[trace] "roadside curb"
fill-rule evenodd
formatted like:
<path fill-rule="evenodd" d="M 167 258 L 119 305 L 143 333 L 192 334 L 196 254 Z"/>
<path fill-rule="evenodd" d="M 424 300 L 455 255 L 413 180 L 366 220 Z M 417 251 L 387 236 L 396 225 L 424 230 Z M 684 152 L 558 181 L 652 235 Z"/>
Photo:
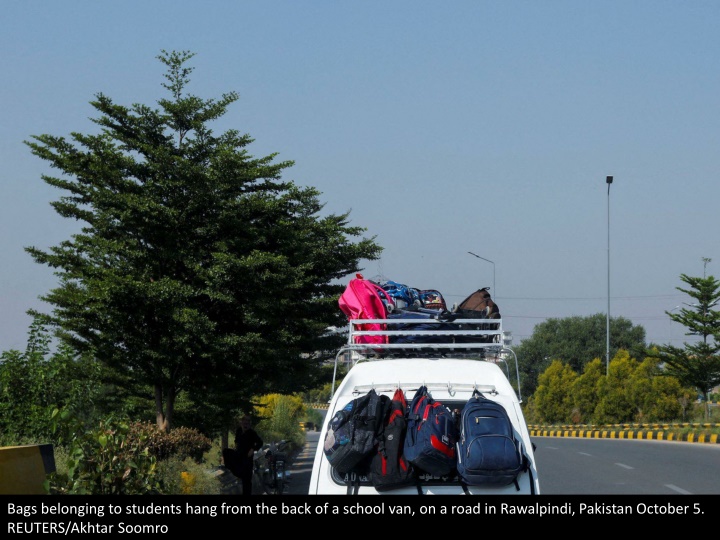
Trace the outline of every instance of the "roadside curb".
<path fill-rule="evenodd" d="M 615 430 L 595 429 L 585 430 L 581 429 L 577 430 L 551 429 L 529 429 L 530 436 L 538 437 L 568 437 L 591 438 L 616 439 L 649 440 L 705 443 L 716 444 L 720 444 L 720 436 L 716 434 L 704 434 L 690 433 L 678 434 L 674 432 L 667 432 L 659 430 Z"/>

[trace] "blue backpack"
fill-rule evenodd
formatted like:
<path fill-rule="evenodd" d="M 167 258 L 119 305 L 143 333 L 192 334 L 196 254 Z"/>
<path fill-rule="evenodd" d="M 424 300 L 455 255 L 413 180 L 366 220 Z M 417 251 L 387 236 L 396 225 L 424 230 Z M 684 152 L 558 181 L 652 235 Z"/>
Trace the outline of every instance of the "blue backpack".
<path fill-rule="evenodd" d="M 379 284 L 393 299 L 397 308 L 402 309 L 413 306 L 417 307 L 422 305 L 420 298 L 418 289 L 409 287 L 408 286 L 394 281 L 388 280 Z"/>
<path fill-rule="evenodd" d="M 525 471 L 530 472 L 529 459 L 520 440 L 516 435 L 511 421 L 504 407 L 500 404 L 483 396 L 479 391 L 475 390 L 460 414 L 460 436 L 457 446 L 457 472 L 464 489 L 468 485 L 499 485 L 503 486 L 513 483 L 519 491 L 518 475 Z M 531 487 L 535 485 L 530 478 Z"/>
<path fill-rule="evenodd" d="M 404 445 L 405 458 L 415 467 L 419 469 L 418 476 L 424 472 L 433 476 L 443 477 L 453 474 L 456 468 L 456 445 L 459 438 L 459 432 L 451 412 L 446 406 L 432 398 L 428 391 L 426 386 L 421 386 L 416 392 L 409 409 L 406 435 Z"/>

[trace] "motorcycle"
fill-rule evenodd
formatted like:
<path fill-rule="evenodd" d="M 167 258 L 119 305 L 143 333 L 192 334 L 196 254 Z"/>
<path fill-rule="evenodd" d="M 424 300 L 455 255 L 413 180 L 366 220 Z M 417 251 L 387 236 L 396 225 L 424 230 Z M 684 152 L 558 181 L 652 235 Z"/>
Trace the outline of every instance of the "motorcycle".
<path fill-rule="evenodd" d="M 288 444 L 286 440 L 282 440 L 277 443 L 266 445 L 255 453 L 254 460 L 254 480 L 260 488 L 261 492 L 271 495 L 282 495 L 285 491 L 287 484 L 290 480 L 290 472 L 286 470 L 287 453 L 285 451 Z"/>

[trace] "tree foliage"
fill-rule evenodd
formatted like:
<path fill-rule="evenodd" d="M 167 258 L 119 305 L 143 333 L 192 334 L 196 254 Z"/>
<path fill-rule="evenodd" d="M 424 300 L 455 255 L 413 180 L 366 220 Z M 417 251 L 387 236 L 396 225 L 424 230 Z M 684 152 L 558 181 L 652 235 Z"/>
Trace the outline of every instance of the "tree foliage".
<path fill-rule="evenodd" d="M 259 418 L 256 429 L 267 443 L 283 440 L 291 441 L 301 444 L 304 439 L 304 434 L 300 425 L 306 415 L 306 408 L 300 396 L 273 394 L 266 394 L 259 399 L 255 411 Z"/>
<path fill-rule="evenodd" d="M 702 339 L 695 343 L 684 343 L 684 348 L 667 345 L 659 345 L 647 354 L 655 354 L 665 366 L 665 372 L 677 378 L 683 385 L 693 387 L 703 396 L 706 406 L 706 418 L 709 417 L 709 395 L 713 388 L 720 385 L 720 311 L 712 309 L 720 300 L 720 283 L 713 276 L 703 277 L 693 277 L 683 274 L 679 277 L 690 288 L 676 287 L 676 289 L 695 299 L 695 303 L 674 313 L 666 311 L 667 315 L 674 321 L 688 328 L 687 336 L 698 336 Z"/>
<path fill-rule="evenodd" d="M 599 424 L 621 423 L 632 422 L 635 418 L 636 408 L 632 400 L 632 376 L 638 365 L 637 361 L 629 355 L 628 351 L 620 350 L 610 363 L 607 375 L 598 379 L 598 402 L 594 410 L 593 421 Z"/>
<path fill-rule="evenodd" d="M 583 371 L 573 383 L 571 390 L 574 404 L 571 416 L 572 423 L 579 423 L 586 422 L 593 417 L 597 404 L 600 400 L 599 393 L 599 382 L 606 374 L 606 370 L 605 363 L 598 358 L 596 358 L 586 364 Z"/>
<path fill-rule="evenodd" d="M 97 428 L 89 430 L 68 411 L 58 409 L 52 415 L 53 427 L 58 432 L 61 444 L 68 448 L 68 457 L 66 465 L 67 473 L 54 472 L 49 475 L 45 483 L 47 491 L 52 494 L 97 495 L 129 495 L 160 494 L 164 490 L 158 474 L 157 459 L 150 450 L 148 444 L 150 437 L 139 430 L 134 437 L 130 437 L 130 425 L 123 419 L 112 417 L 101 420 Z"/>
<path fill-rule="evenodd" d="M 35 319 L 29 330 L 26 351 L 11 350 L 5 351 L 0 355 L 0 446 L 52 441 L 51 411 L 57 407 L 63 407 L 74 412 L 78 417 L 87 419 L 93 415 L 103 399 L 103 389 L 99 383 L 100 366 L 90 358 L 77 356 L 65 345 L 53 353 L 50 346 L 51 339 L 41 322 Z"/>
<path fill-rule="evenodd" d="M 539 375 L 539 384 L 534 396 L 537 409 L 541 411 L 545 421 L 551 423 L 561 423 L 570 418 L 573 406 L 573 395 L 568 392 L 577 378 L 577 373 L 568 365 L 558 360 L 554 360 L 543 374 Z"/>
<path fill-rule="evenodd" d="M 605 358 L 607 345 L 607 316 L 600 313 L 591 316 L 583 317 L 577 316 L 560 319 L 551 318 L 536 326 L 531 337 L 523 341 L 515 348 L 521 373 L 522 395 L 532 395 L 537 387 L 539 375 L 545 371 L 554 360 L 559 360 L 568 365 L 577 373 L 581 373 L 586 364 L 597 358 Z M 610 318 L 610 358 L 614 356 L 619 349 L 625 349 L 639 355 L 645 348 L 645 329 L 641 326 L 634 326 L 631 321 L 622 317 Z"/>
<path fill-rule="evenodd" d="M 246 149 L 253 139 L 232 129 L 216 136 L 210 127 L 239 96 L 232 92 L 218 99 L 202 99 L 186 92 L 192 68 L 186 66 L 193 53 L 164 51 L 157 57 L 167 68 L 165 85 L 171 98 L 159 100 L 157 109 L 141 104 L 123 107 L 100 92 L 91 104 L 100 114 L 93 121 L 99 128 L 98 134 L 71 133 L 70 139 L 46 134 L 32 137 L 28 145 L 34 154 L 62 173 L 58 176 L 43 175 L 42 179 L 65 194 L 51 204 L 59 215 L 82 223 L 82 231 L 46 251 L 33 247 L 25 248 L 36 262 L 55 268 L 60 284 L 42 298 L 52 306 L 52 313 L 36 315 L 55 328 L 60 339 L 79 353 L 90 353 L 112 371 L 109 380 L 137 399 L 153 400 L 157 425 L 169 430 L 180 394 L 204 414 L 209 430 L 225 427 L 238 410 L 249 408 L 252 395 L 302 390 L 313 386 L 324 351 L 334 349 L 339 338 L 325 332 L 328 326 L 345 324 L 336 302 L 342 289 L 337 280 L 359 270 L 359 260 L 376 260 L 381 250 L 372 238 L 360 238 L 366 229 L 349 225 L 348 214 L 324 214 L 317 190 L 280 179 L 293 161 L 275 161 L 277 154 L 253 158 Z"/>
<path fill-rule="evenodd" d="M 640 362 L 633 358 L 627 350 L 620 349 L 610 363 L 608 375 L 603 361 L 599 357 L 586 364 L 583 374 L 579 375 L 568 365 L 558 360 L 553 361 L 547 369 L 540 375 L 538 388 L 526 407 L 526 416 L 536 423 L 609 424 L 634 422 L 671 421 L 683 417 L 687 406 L 688 389 L 682 387 L 677 379 L 664 375 L 660 369 L 656 359 L 649 357 Z"/>

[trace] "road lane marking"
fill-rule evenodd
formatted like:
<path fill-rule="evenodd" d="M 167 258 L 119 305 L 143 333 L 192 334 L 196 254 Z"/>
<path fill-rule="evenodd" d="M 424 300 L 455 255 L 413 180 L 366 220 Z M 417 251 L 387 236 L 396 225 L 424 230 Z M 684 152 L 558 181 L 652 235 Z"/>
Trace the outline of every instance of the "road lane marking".
<path fill-rule="evenodd" d="M 688 495 L 693 494 L 690 492 L 685 490 L 671 484 L 666 484 L 665 487 L 666 487 L 681 494 Z"/>

